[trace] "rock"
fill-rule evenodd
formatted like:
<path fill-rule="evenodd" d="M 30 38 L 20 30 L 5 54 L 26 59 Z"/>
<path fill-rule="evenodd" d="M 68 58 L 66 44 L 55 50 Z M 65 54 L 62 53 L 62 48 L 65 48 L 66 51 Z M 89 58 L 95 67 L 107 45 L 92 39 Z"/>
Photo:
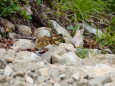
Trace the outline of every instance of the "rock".
<path fill-rule="evenodd" d="M 40 61 L 36 63 L 36 66 L 40 67 L 44 67 L 46 65 L 45 62 L 41 61 Z"/>
<path fill-rule="evenodd" d="M 69 32 L 63 27 L 59 25 L 56 21 L 52 20 L 51 21 L 52 23 L 54 28 L 57 32 L 58 34 L 62 34 L 65 40 L 65 42 L 70 43 L 71 43 L 70 40 L 72 38 Z"/>
<path fill-rule="evenodd" d="M 25 49 L 23 50 L 30 49 L 34 49 L 35 48 L 35 44 L 34 43 L 33 44 L 31 40 L 23 39 L 19 39 L 13 44 L 12 48 L 18 50 L 20 50 L 23 49 L 21 50 Z"/>
<path fill-rule="evenodd" d="M 2 34 L 6 32 L 5 29 L 5 28 L 0 26 L 0 33 Z"/>
<path fill-rule="evenodd" d="M 113 66 L 115 65 L 115 55 L 113 54 L 100 54 L 96 55 L 90 55 L 89 58 L 84 58 L 83 60 L 83 64 L 86 65 L 90 65 L 103 64 L 107 64 Z M 92 59 L 92 57 L 93 57 L 93 58 Z"/>
<path fill-rule="evenodd" d="M 50 28 L 43 27 L 35 29 L 35 31 L 34 36 L 37 37 L 44 37 L 45 36 L 50 37 L 51 35 L 50 36 L 51 29 Z"/>
<path fill-rule="evenodd" d="M 59 70 L 55 68 L 52 67 L 49 71 L 49 75 L 54 78 L 57 78 L 59 75 Z"/>
<path fill-rule="evenodd" d="M 27 60 L 23 59 L 21 60 L 17 61 L 19 60 L 13 62 L 13 66 L 12 66 L 14 71 L 17 72 L 21 72 L 25 73 L 32 72 L 39 69 L 39 66 L 35 65 L 37 64 L 35 63 L 39 61 L 37 60 L 32 61 L 34 60 Z"/>
<path fill-rule="evenodd" d="M 30 83 L 31 84 L 35 83 L 34 82 L 32 78 L 26 75 L 25 78 L 26 82 Z"/>
<path fill-rule="evenodd" d="M 11 66 L 9 65 L 7 65 L 4 70 L 4 75 L 8 77 L 12 74 L 13 70 Z"/>
<path fill-rule="evenodd" d="M 16 53 L 16 50 L 10 49 L 8 50 L 7 51 L 7 52 L 4 56 L 3 58 L 8 62 L 12 63 L 14 61 Z"/>
<path fill-rule="evenodd" d="M 85 29 L 91 33 L 92 33 L 100 37 L 104 34 L 103 33 L 102 31 L 91 26 L 86 23 L 83 23 L 82 25 L 84 28 Z"/>
<path fill-rule="evenodd" d="M 4 73 L 4 69 L 0 69 L 0 75 L 3 75 Z"/>
<path fill-rule="evenodd" d="M 111 82 L 113 83 L 107 83 L 103 85 L 105 86 L 114 86 L 115 84 L 115 82 Z"/>
<path fill-rule="evenodd" d="M 36 81 L 37 83 L 41 83 L 47 81 L 47 78 L 40 76 L 39 76 Z"/>
<path fill-rule="evenodd" d="M 72 64 L 81 66 L 82 64 L 82 60 L 73 52 L 68 52 L 62 55 L 54 54 L 52 56 L 52 61 L 56 62 L 56 61 L 61 64 Z"/>
<path fill-rule="evenodd" d="M 61 86 L 61 84 L 60 83 L 56 83 L 56 84 L 53 85 L 55 86 Z"/>
<path fill-rule="evenodd" d="M 69 78 L 64 79 L 63 82 L 68 84 L 71 85 L 75 82 L 74 81 L 73 79 L 69 77 Z"/>
<path fill-rule="evenodd" d="M 80 30 L 76 30 L 76 34 L 75 34 L 74 38 L 71 39 L 71 41 L 75 46 L 76 47 L 83 47 L 84 42 L 83 41 L 83 35 L 84 29 Z"/>
<path fill-rule="evenodd" d="M 105 64 L 97 64 L 94 66 L 83 66 L 81 69 L 85 71 L 87 71 L 85 72 L 89 75 L 87 76 L 93 77 L 102 76 L 106 74 L 115 73 L 115 68 Z"/>
<path fill-rule="evenodd" d="M 73 46 L 70 45 L 72 44 L 68 45 L 70 44 L 61 44 L 58 46 L 50 46 L 48 47 L 47 45 L 48 51 L 49 52 L 47 52 L 41 56 L 43 59 L 50 63 L 55 64 L 53 63 L 66 64 L 76 64 L 77 66 L 77 64 L 81 65 L 81 61 L 82 62 L 80 58 L 78 58 L 78 57 L 75 53 L 75 49 L 74 50 Z M 74 51 L 74 52 L 72 52 L 70 51 L 70 47 L 72 50 L 73 51 Z M 69 46 L 67 47 L 66 48 L 67 45 Z M 65 45 L 66 45 L 66 46 L 62 46 Z"/>
<path fill-rule="evenodd" d="M 0 58 L 0 69 L 4 69 L 6 67 L 7 63 L 4 59 Z"/>
<path fill-rule="evenodd" d="M 66 77 L 66 75 L 64 74 L 62 74 L 58 77 L 62 80 L 64 80 Z"/>
<path fill-rule="evenodd" d="M 45 68 L 40 68 L 39 71 L 41 75 L 41 76 L 45 77 L 49 77 L 49 68 L 47 67 L 43 67 Z"/>
<path fill-rule="evenodd" d="M 115 68 L 112 67 L 105 64 L 97 64 L 93 70 L 93 73 L 97 76 L 98 76 L 104 75 L 110 73 L 115 73 Z"/>
<path fill-rule="evenodd" d="M 82 59 L 81 59 L 73 52 L 67 52 L 69 53 L 65 53 L 62 57 L 64 57 L 66 59 L 67 63 L 73 64 L 82 65 Z"/>
<path fill-rule="evenodd" d="M 60 43 L 59 46 L 60 47 L 64 48 L 68 51 L 72 51 L 75 52 L 76 50 L 72 44 L 62 43 Z"/>
<path fill-rule="evenodd" d="M 53 86 L 49 83 L 47 83 L 43 82 L 38 85 L 40 86 Z"/>
<path fill-rule="evenodd" d="M 28 15 L 32 15 L 34 13 L 31 11 L 31 7 L 28 5 L 24 5 L 24 9 L 26 10 L 26 14 Z"/>
<path fill-rule="evenodd" d="M 7 32 L 12 32 L 16 29 L 15 28 L 14 24 L 13 24 L 9 21 L 5 19 L 2 19 L 1 24 L 5 27 Z"/>
<path fill-rule="evenodd" d="M 78 73 L 76 73 L 71 76 L 75 81 L 76 81 L 80 79 L 80 74 Z"/>
<path fill-rule="evenodd" d="M 13 41 L 15 39 L 16 33 L 14 33 L 10 32 L 9 35 L 9 36 Z"/>
<path fill-rule="evenodd" d="M 105 75 L 104 76 L 100 76 L 96 77 L 95 78 L 90 80 L 89 83 L 90 86 L 106 86 L 104 84 L 112 82 L 111 78 L 109 76 Z"/>
<path fill-rule="evenodd" d="M 3 83 L 7 81 L 5 76 L 1 75 L 0 76 L 0 83 Z"/>
<path fill-rule="evenodd" d="M 79 57 L 83 58 L 90 57 L 94 55 L 101 54 L 100 50 L 96 49 L 84 49 L 78 48 L 76 49 L 76 53 Z"/>
<path fill-rule="evenodd" d="M 12 75 L 12 77 L 17 77 L 15 76 L 22 77 L 26 74 L 22 71 L 17 71 L 19 72 L 14 72 Z"/>
<path fill-rule="evenodd" d="M 26 51 L 22 51 L 17 53 L 15 58 L 21 60 L 25 59 L 26 60 L 32 60 L 30 61 L 35 60 L 39 60 L 40 62 L 41 58 L 41 57 L 36 55 L 35 53 Z"/>
<path fill-rule="evenodd" d="M 7 62 L 13 62 L 13 61 L 15 57 L 16 51 L 12 49 L 7 50 L 3 49 L 0 49 L 0 58 L 2 58 Z"/>
<path fill-rule="evenodd" d="M 46 61 L 50 63 L 51 61 L 52 55 L 53 57 L 55 53 L 56 56 L 57 54 L 62 55 L 67 51 L 64 49 L 64 48 L 56 46 L 50 45 L 49 46 L 45 47 L 49 50 L 44 54 L 40 56 Z M 56 58 L 53 58 L 52 64 L 53 63 L 57 63 L 57 60 L 54 60 Z"/>
<path fill-rule="evenodd" d="M 0 58 L 1 58 L 5 57 L 3 56 L 6 55 L 6 51 L 7 53 L 6 49 L 2 48 L 0 48 Z"/>
<path fill-rule="evenodd" d="M 88 82 L 88 80 L 84 79 L 80 79 L 78 83 L 76 84 L 79 86 L 90 86 Z M 91 84 L 91 86 L 92 86 L 92 85 Z"/>
<path fill-rule="evenodd" d="M 25 25 L 16 25 L 19 35 L 20 34 L 24 36 L 31 36 L 32 34 L 31 28 Z"/>
<path fill-rule="evenodd" d="M 63 82 L 59 84 L 61 84 L 61 86 L 69 86 L 69 84 L 64 82 Z"/>

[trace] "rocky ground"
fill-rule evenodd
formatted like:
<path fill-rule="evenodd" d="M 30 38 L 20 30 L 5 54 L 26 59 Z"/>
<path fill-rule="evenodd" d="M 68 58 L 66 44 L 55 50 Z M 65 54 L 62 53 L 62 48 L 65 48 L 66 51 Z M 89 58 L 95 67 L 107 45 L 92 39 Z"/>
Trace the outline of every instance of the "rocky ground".
<path fill-rule="evenodd" d="M 33 9 L 33 14 L 36 20 L 32 26 L 30 23 L 27 24 L 27 21 L 23 22 L 23 20 L 15 18 L 10 16 L 9 20 L 8 22 L 8 18 L 6 19 L 0 17 L 0 86 L 115 86 L 115 54 L 112 53 L 110 49 L 100 49 L 99 50 L 98 45 L 95 41 L 87 39 L 86 40 L 83 36 L 84 30 L 94 35 L 98 33 L 100 37 L 104 33 L 100 30 L 98 30 L 93 27 L 89 26 L 88 24 L 84 23 L 78 24 L 82 27 L 80 30 L 76 30 L 75 35 L 74 37 L 71 36 L 69 31 L 63 27 L 55 21 L 54 20 L 50 20 L 46 21 L 47 20 L 47 16 L 45 12 L 41 13 L 43 11 L 39 10 L 36 10 L 34 5 L 31 4 Z M 62 42 L 54 43 L 60 40 L 52 40 L 51 38 L 53 34 L 54 36 L 54 34 L 58 35 L 61 34 L 64 41 Z M 46 28 L 50 21 L 51 25 L 52 23 L 52 28 Z M 32 15 L 32 13 L 30 7 L 26 10 Z M 45 27 L 39 27 L 38 29 L 40 19 L 42 24 L 39 25 L 43 26 Z M 63 19 L 59 19 L 63 22 L 65 20 Z M 43 18 L 43 15 L 45 15 L 46 19 Z M 38 37 L 42 39 L 40 41 L 39 41 Z M 108 54 L 102 54 L 104 53 L 102 52 L 106 53 Z M 36 27 L 33 26 L 34 24 Z M 44 38 L 47 37 L 47 39 Z M 44 5 L 43 8 L 45 7 Z M 24 23 L 19 23 L 22 22 Z M 38 40 L 37 42 L 35 41 Z M 49 44 L 44 44 L 47 43 Z"/>
<path fill-rule="evenodd" d="M 27 26 L 23 25 L 16 25 L 17 29 L 18 29 L 18 33 L 13 32 L 9 32 L 9 38 L 13 40 L 11 41 L 6 40 L 1 40 L 0 57 L 0 86 L 115 86 L 115 54 L 102 54 L 100 50 L 96 49 L 87 49 L 88 51 L 86 58 L 82 59 L 75 53 L 83 49 L 78 48 L 76 48 L 84 45 L 83 38 L 82 39 L 83 30 L 80 30 L 76 31 L 76 35 L 72 38 L 68 31 L 59 25 L 54 21 L 53 22 L 54 28 L 57 32 L 58 34 L 62 34 L 65 40 L 65 43 L 61 43 L 58 45 L 49 45 L 44 47 L 47 48 L 47 51 L 43 51 L 35 50 L 32 51 L 36 46 L 35 42 L 28 37 L 32 35 L 32 33 L 31 29 Z M 44 29 L 45 27 L 44 28 L 40 28 L 36 29 L 34 37 L 48 36 L 52 35 L 49 29 Z M 10 23 L 10 25 L 8 20 L 5 26 L 10 29 L 15 29 L 14 25 Z M 27 38 L 23 38 L 22 35 L 25 37 Z M 0 30 L 4 30 L 3 28 Z M 21 37 L 19 36 L 21 33 Z"/>

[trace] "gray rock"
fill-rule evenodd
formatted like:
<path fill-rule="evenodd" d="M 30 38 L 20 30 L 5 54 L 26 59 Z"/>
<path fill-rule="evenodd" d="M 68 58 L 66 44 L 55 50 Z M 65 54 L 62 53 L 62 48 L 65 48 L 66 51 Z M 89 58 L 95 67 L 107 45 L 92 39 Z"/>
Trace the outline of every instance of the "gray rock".
<path fill-rule="evenodd" d="M 13 25 L 10 21 L 9 21 L 5 19 L 2 19 L 1 23 L 2 23 L 5 28 L 7 28 L 7 31 L 10 32 L 14 31 L 15 29 L 14 23 Z"/>
<path fill-rule="evenodd" d="M 66 52 L 67 51 L 63 48 L 57 46 L 49 45 L 46 47 L 48 49 L 48 53 L 47 51 L 46 53 L 41 55 L 42 58 L 46 61 L 50 63 L 51 61 L 52 55 L 56 53 L 57 55 L 57 53 L 62 54 Z M 57 60 L 52 59 L 55 60 L 51 62 L 53 63 L 57 63 Z"/>
<path fill-rule="evenodd" d="M 41 75 L 41 76 L 45 77 L 49 77 L 49 70 L 51 70 L 47 67 L 43 67 L 45 68 L 40 68 L 39 71 Z"/>
<path fill-rule="evenodd" d="M 7 80 L 5 76 L 1 75 L 0 76 L 0 83 L 5 83 Z"/>
<path fill-rule="evenodd" d="M 25 25 L 16 25 L 19 35 L 20 34 L 24 36 L 31 36 L 32 34 L 31 28 Z"/>
<path fill-rule="evenodd" d="M 56 61 L 61 64 L 72 64 L 81 66 L 82 64 L 82 59 L 81 59 L 73 52 L 68 52 L 62 55 L 56 54 L 54 54 L 52 56 L 52 60 L 55 61 Z"/>
<path fill-rule="evenodd" d="M 115 86 L 115 82 L 110 83 L 104 84 L 104 86 Z"/>
<path fill-rule="evenodd" d="M 41 83 L 46 81 L 47 79 L 47 78 L 40 76 L 39 76 L 36 81 L 37 83 Z"/>
<path fill-rule="evenodd" d="M 59 46 L 60 47 L 64 48 L 68 51 L 72 51 L 75 52 L 77 50 L 75 49 L 73 44 L 64 43 L 60 43 Z"/>
<path fill-rule="evenodd" d="M 49 75 L 54 78 L 58 77 L 59 75 L 59 70 L 55 68 L 53 68 L 49 70 Z"/>
<path fill-rule="evenodd" d="M 91 26 L 86 23 L 83 23 L 82 25 L 84 28 L 85 29 L 91 33 L 92 33 L 100 37 L 104 34 L 103 33 L 102 31 Z"/>
<path fill-rule="evenodd" d="M 44 83 L 40 83 L 39 86 L 53 86 L 51 84 L 43 82 Z"/>
<path fill-rule="evenodd" d="M 60 82 L 61 86 L 69 86 L 69 84 L 67 83 L 62 82 L 61 84 Z"/>
<path fill-rule="evenodd" d="M 81 59 L 75 54 L 75 50 L 71 44 L 62 44 L 58 46 L 49 46 L 45 47 L 48 48 L 48 52 L 47 52 L 41 56 L 43 59 L 50 63 L 51 62 L 53 64 L 57 63 L 62 64 L 71 64 L 82 65 L 82 59 Z M 66 45 L 65 47 L 63 46 L 61 45 Z M 70 45 L 70 46 L 66 47 L 68 45 Z M 73 50 L 70 50 L 71 49 Z"/>
<path fill-rule="evenodd" d="M 46 66 L 46 65 L 44 61 L 40 61 L 36 63 L 36 67 L 37 66 L 40 68 Z"/>
<path fill-rule="evenodd" d="M 66 78 L 66 74 L 62 74 L 58 77 L 62 80 L 64 80 Z"/>
<path fill-rule="evenodd" d="M 22 71 L 24 70 L 16 72 L 15 71 L 12 75 L 12 77 L 17 77 L 15 76 L 22 77 L 26 74 Z"/>
<path fill-rule="evenodd" d="M 14 61 L 16 54 L 16 50 L 11 49 L 7 50 L 7 51 L 3 58 L 8 62 L 12 63 Z"/>
<path fill-rule="evenodd" d="M 80 79 L 76 84 L 79 86 L 91 86 L 93 85 L 89 85 L 88 80 L 84 79 Z"/>
<path fill-rule="evenodd" d="M 95 66 L 84 66 L 80 68 L 85 71 L 86 71 L 87 74 L 91 77 L 103 76 L 103 75 L 111 73 L 115 73 L 115 68 L 105 64 L 98 64 Z"/>
<path fill-rule="evenodd" d="M 110 76 L 106 75 L 102 76 L 100 76 L 96 77 L 93 79 L 89 81 L 89 85 L 94 86 L 104 86 L 104 84 L 112 82 L 112 78 L 111 80 Z"/>
<path fill-rule="evenodd" d="M 10 32 L 9 35 L 9 36 L 13 41 L 15 39 L 16 33 Z"/>
<path fill-rule="evenodd" d="M 32 15 L 34 13 L 31 11 L 31 7 L 28 5 L 24 5 L 24 7 L 23 7 L 26 11 L 27 16 L 28 15 Z"/>
<path fill-rule="evenodd" d="M 0 69 L 0 75 L 4 75 L 4 69 Z"/>
<path fill-rule="evenodd" d="M 93 54 L 88 57 L 90 58 L 87 58 L 83 59 L 83 64 L 86 65 L 95 65 L 98 64 L 96 63 L 101 64 L 114 65 L 115 63 L 115 54 L 101 54 L 93 55 Z M 92 57 L 93 57 L 93 58 L 92 59 Z"/>
<path fill-rule="evenodd" d="M 69 78 L 64 79 L 63 81 L 64 83 L 68 83 L 69 85 L 73 85 L 74 81 L 73 79 L 69 77 Z"/>
<path fill-rule="evenodd" d="M 30 83 L 31 84 L 35 83 L 34 82 L 32 78 L 26 75 L 25 78 L 26 82 Z"/>
<path fill-rule="evenodd" d="M 2 48 L 0 48 L 0 58 L 1 58 L 5 57 L 3 56 L 6 55 L 6 51 L 7 53 L 6 49 Z"/>
<path fill-rule="evenodd" d="M 39 61 L 34 61 L 32 60 L 33 61 L 29 60 L 24 60 L 24 59 L 20 61 L 15 61 L 13 62 L 13 66 L 12 66 L 14 71 L 17 72 L 22 72 L 27 73 L 31 71 L 33 72 L 34 71 L 39 69 L 40 68 L 36 65 L 37 64 L 35 63 Z"/>
<path fill-rule="evenodd" d="M 18 52 L 16 55 L 15 59 L 19 59 L 20 60 L 24 59 L 27 60 L 32 60 L 30 61 L 35 60 L 39 60 L 40 62 L 41 58 L 41 57 L 32 52 L 24 51 L 20 51 L 22 52 Z"/>
<path fill-rule="evenodd" d="M 78 73 L 76 73 L 71 76 L 75 81 L 76 79 L 76 81 L 80 79 L 80 74 Z"/>
<path fill-rule="evenodd" d="M 83 35 L 84 29 L 80 30 L 76 30 L 76 34 L 75 34 L 74 38 L 71 39 L 71 41 L 75 46 L 75 47 L 79 48 L 77 47 L 83 47 L 84 43 L 83 39 Z"/>
<path fill-rule="evenodd" d="M 4 75 L 8 77 L 12 74 L 13 70 L 11 66 L 12 65 L 7 65 L 4 70 Z"/>
<path fill-rule="evenodd" d="M 1 33 L 2 33 L 2 34 L 6 32 L 4 27 L 1 27 L 0 25 L 0 32 Z M 2 36 L 0 33 L 0 37 L 1 39 Z"/>
<path fill-rule="evenodd" d="M 26 50 L 27 49 L 31 49 L 35 48 L 35 44 L 34 43 L 33 44 L 31 40 L 23 39 L 19 39 L 13 44 L 12 48 L 18 50 L 22 49 Z"/>
<path fill-rule="evenodd" d="M 0 69 L 4 69 L 6 67 L 7 63 L 4 59 L 0 58 Z"/>
<path fill-rule="evenodd" d="M 94 68 L 92 72 L 93 73 L 97 76 L 100 76 L 111 73 L 115 73 L 115 68 L 105 64 L 97 64 Z"/>
<path fill-rule="evenodd" d="M 60 83 L 56 83 L 56 84 L 53 85 L 55 86 L 61 86 L 61 84 Z"/>
<path fill-rule="evenodd" d="M 37 37 L 44 37 L 45 36 L 50 37 L 51 35 L 50 36 L 51 29 L 50 28 L 43 27 L 35 29 L 35 31 L 34 36 Z"/>
<path fill-rule="evenodd" d="M 71 43 L 70 40 L 72 38 L 69 32 L 63 27 L 59 25 L 56 21 L 52 20 L 51 21 L 52 23 L 54 28 L 57 32 L 58 34 L 62 34 L 64 38 L 67 43 Z"/>

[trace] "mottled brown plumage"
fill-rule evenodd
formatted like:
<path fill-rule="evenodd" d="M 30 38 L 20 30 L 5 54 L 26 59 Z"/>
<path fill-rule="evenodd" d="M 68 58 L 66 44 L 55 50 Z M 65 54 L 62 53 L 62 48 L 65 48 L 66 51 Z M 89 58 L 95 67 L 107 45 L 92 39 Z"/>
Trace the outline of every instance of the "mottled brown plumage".
<path fill-rule="evenodd" d="M 62 42 L 63 38 L 62 35 L 56 35 L 54 36 L 48 37 L 46 36 L 37 38 L 35 43 L 35 47 L 40 50 L 41 48 L 42 50 L 45 46 L 50 45 L 54 45 L 52 44 L 57 45 Z"/>

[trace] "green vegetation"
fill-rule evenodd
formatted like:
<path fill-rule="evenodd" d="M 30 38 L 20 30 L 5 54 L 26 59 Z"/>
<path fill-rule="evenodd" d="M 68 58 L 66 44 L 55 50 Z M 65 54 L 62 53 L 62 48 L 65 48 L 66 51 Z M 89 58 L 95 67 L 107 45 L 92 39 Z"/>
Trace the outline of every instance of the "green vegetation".
<path fill-rule="evenodd" d="M 105 47 L 109 47 L 113 49 L 115 49 L 115 28 L 111 27 L 107 27 L 106 32 L 100 37 L 96 37 L 97 44 L 98 42 L 99 44 L 102 48 Z"/>
<path fill-rule="evenodd" d="M 19 12 L 21 16 L 25 18 L 26 19 L 31 19 L 31 16 L 29 15 L 27 15 L 26 11 L 23 9 L 22 8 L 19 2 L 21 1 L 18 0 L 1 0 L 0 3 L 0 16 L 1 16 L 5 17 L 14 13 L 15 13 Z"/>
<path fill-rule="evenodd" d="M 58 11 L 64 13 L 62 12 L 67 12 L 72 11 L 70 12 L 74 14 L 70 16 L 70 15 L 67 15 L 71 17 L 72 20 L 76 22 L 77 21 L 84 21 L 90 17 L 93 13 L 98 13 L 103 12 L 106 8 L 107 10 L 107 7 L 106 2 L 105 2 L 101 0 L 56 0 L 56 5 L 54 6 L 57 10 L 58 8 Z"/>
<path fill-rule="evenodd" d="M 72 31 L 71 35 L 74 36 L 76 32 L 76 30 L 79 30 L 80 29 L 80 25 L 78 24 L 75 26 L 71 26 L 73 25 L 68 26 L 67 29 Z"/>
<path fill-rule="evenodd" d="M 76 53 L 80 58 L 84 58 L 88 56 L 89 51 L 84 49 L 79 50 L 81 49 L 79 49 Z"/>
<path fill-rule="evenodd" d="M 103 26 L 101 23 L 98 25 L 94 25 L 98 27 L 95 28 L 98 28 L 102 26 L 103 30 L 105 34 L 101 37 L 100 38 L 96 36 L 95 39 L 97 43 L 98 43 L 101 48 L 108 47 L 112 49 L 115 49 L 115 17 L 113 17 L 113 16 L 115 12 L 114 9 L 115 11 L 115 0 L 56 0 L 55 3 L 54 7 L 57 11 L 57 15 L 61 15 L 60 16 L 63 14 L 66 14 L 69 19 L 76 24 L 79 22 L 87 22 L 91 20 L 92 17 L 94 21 L 94 22 L 89 22 L 95 24 L 95 20 L 96 21 L 100 21 L 98 22 L 102 21 L 99 19 L 102 19 L 104 23 L 103 22 Z M 72 34 L 74 34 L 77 29 L 81 27 L 77 26 L 77 27 L 75 26 L 69 26 L 66 28 L 72 30 Z M 108 25 L 107 22 L 104 20 L 106 20 L 110 23 Z"/>
<path fill-rule="evenodd" d="M 99 36 L 94 37 L 96 41 L 99 45 L 100 47 L 105 48 L 103 47 L 108 47 L 112 49 L 115 49 L 115 15 L 115 0 L 36 0 L 38 4 L 45 4 L 42 2 L 46 2 L 53 11 L 55 15 L 60 17 L 61 16 L 65 16 L 65 18 L 66 18 L 72 22 L 72 25 L 68 26 L 67 29 L 72 31 L 72 37 L 78 29 L 83 28 L 78 23 L 85 22 L 95 25 L 97 29 L 98 28 L 102 27 L 103 29 L 104 35 L 101 36 L 103 37 L 97 37 Z M 0 16 L 2 17 L 6 17 L 13 14 L 17 14 L 26 19 L 32 19 L 31 15 L 28 15 L 24 9 L 22 8 L 22 4 L 28 4 L 28 1 L 24 0 L 1 0 L 0 3 Z M 97 26 L 95 22 L 97 22 L 99 21 L 98 25 Z M 103 23 L 103 24 L 100 23 L 101 19 Z M 110 23 L 108 23 L 104 20 L 106 20 Z M 93 18 L 93 23 L 92 21 Z"/>
<path fill-rule="evenodd" d="M 97 37 L 97 35 L 95 39 L 99 45 L 103 48 L 106 47 L 107 49 L 107 47 L 111 48 L 114 53 L 115 53 L 115 49 L 114 51 L 115 47 L 115 16 L 113 16 L 111 20 L 110 22 L 109 20 L 110 24 L 103 29 L 105 30 L 103 35 L 101 37 Z"/>
<path fill-rule="evenodd" d="M 39 4 L 42 4 L 44 2 L 41 0 L 37 0 L 38 5 Z"/>
<path fill-rule="evenodd" d="M 15 12 L 18 11 L 20 8 L 18 0 L 1 0 L 0 3 L 0 16 L 5 16 L 9 15 L 13 13 L 17 13 Z"/>

